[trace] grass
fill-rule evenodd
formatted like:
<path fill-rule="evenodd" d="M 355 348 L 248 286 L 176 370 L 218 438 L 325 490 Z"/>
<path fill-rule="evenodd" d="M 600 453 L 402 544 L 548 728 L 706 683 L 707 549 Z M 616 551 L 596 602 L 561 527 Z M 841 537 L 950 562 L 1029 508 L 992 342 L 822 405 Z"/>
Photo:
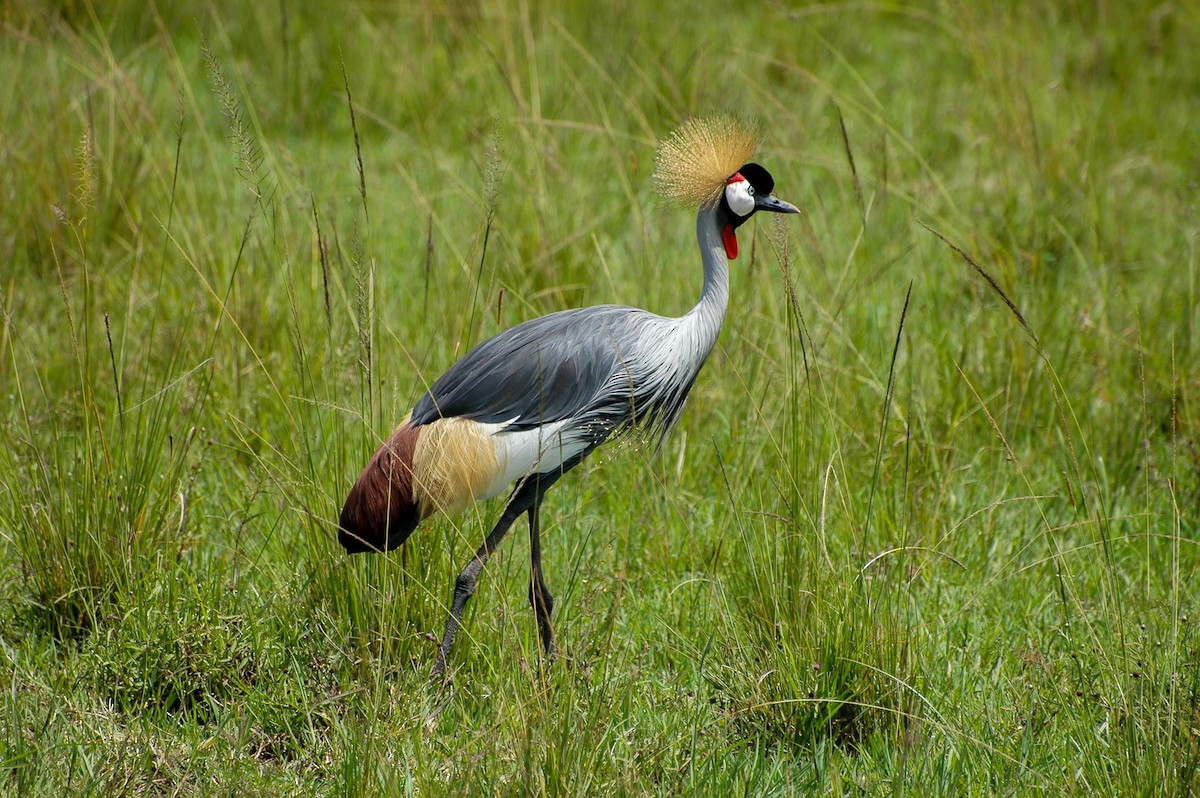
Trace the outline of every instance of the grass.
<path fill-rule="evenodd" d="M 1194 794 L 1200 750 L 1196 511 L 1200 484 L 1196 175 L 1200 15 L 1188 5 L 951 3 L 673 8 L 565 3 L 235 6 L 16 3 L 0 14 L 4 185 L 0 236 L 0 790 L 11 795 L 206 794 L 892 794 L 897 795 Z M 345 559 L 332 524 L 358 468 L 430 381 L 474 343 L 525 318 L 579 304 L 619 302 L 680 314 L 700 292 L 692 219 L 657 202 L 649 179 L 655 140 L 688 115 L 718 108 L 758 116 L 769 134 L 760 158 L 803 216 L 756 221 L 744 235 L 727 326 L 678 426 L 661 450 L 605 449 L 550 493 L 543 515 L 544 551 L 563 659 L 542 663 L 526 595 L 528 544 L 519 528 L 488 566 L 442 684 L 427 680 L 455 575 L 499 509 L 499 500 L 427 526 L 390 557 Z"/>

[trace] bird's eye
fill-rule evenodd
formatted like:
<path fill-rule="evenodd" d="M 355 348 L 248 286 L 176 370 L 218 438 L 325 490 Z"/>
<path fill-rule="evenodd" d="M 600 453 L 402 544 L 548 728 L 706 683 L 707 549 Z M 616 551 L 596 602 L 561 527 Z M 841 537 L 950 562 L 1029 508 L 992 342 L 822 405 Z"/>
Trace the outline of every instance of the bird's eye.
<path fill-rule="evenodd" d="M 747 187 L 747 192 L 750 196 L 754 196 L 755 194 L 755 190 L 752 184 Z"/>

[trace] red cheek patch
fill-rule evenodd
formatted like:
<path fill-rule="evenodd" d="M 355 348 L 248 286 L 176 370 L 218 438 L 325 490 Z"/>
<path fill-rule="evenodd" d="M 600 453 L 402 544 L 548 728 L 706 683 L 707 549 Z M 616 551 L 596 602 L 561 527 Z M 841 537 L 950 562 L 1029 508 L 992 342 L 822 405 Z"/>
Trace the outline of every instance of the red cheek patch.
<path fill-rule="evenodd" d="M 722 232 L 723 242 L 728 259 L 732 260 L 737 258 L 738 254 L 738 244 L 734 228 L 730 225 L 725 225 Z"/>

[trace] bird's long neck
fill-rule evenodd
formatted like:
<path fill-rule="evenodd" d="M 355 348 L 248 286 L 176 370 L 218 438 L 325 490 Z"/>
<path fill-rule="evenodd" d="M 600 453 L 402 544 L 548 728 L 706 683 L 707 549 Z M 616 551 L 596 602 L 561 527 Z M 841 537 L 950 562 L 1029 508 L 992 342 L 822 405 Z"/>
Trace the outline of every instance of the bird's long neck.
<path fill-rule="evenodd" d="M 722 211 L 717 207 L 700 209 L 697 219 L 697 239 L 703 266 L 703 288 L 698 304 L 682 318 L 688 331 L 695 339 L 705 358 L 715 343 L 723 323 L 729 297 L 728 262 L 722 236 Z"/>

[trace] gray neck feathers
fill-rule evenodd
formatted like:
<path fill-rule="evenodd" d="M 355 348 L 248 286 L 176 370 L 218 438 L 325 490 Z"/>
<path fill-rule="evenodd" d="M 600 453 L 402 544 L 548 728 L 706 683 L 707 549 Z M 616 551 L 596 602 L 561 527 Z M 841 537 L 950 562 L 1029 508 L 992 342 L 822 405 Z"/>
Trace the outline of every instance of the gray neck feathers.
<path fill-rule="evenodd" d="M 723 323 L 729 296 L 728 263 L 724 247 L 718 207 L 700 209 L 697 219 L 697 240 L 703 264 L 704 283 L 702 292 L 697 305 L 682 318 L 683 326 L 696 343 L 703 360 L 715 344 Z"/>

